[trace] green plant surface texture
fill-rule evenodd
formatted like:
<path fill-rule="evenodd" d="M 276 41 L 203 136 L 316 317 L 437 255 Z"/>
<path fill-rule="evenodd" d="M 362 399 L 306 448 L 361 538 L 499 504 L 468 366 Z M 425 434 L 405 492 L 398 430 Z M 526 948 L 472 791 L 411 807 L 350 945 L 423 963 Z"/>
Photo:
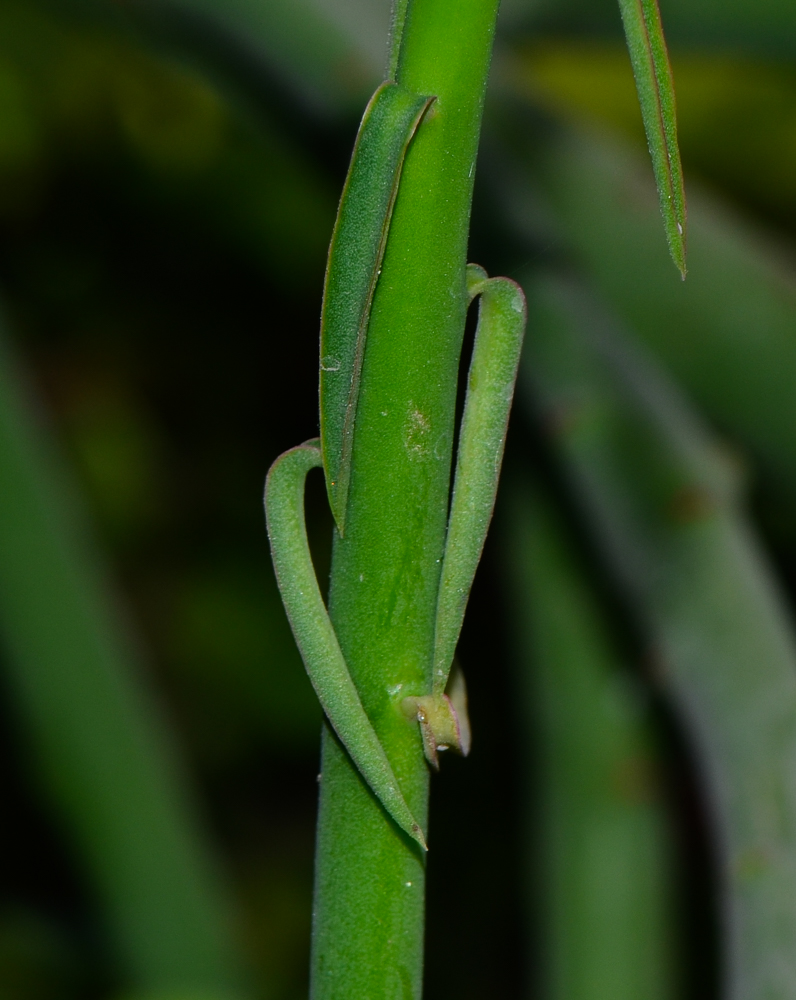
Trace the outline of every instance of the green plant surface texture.
<path fill-rule="evenodd" d="M 113 590 L 96 557 L 73 487 L 31 409 L 15 359 L 0 331 L 0 553 L 0 626 L 14 703 L 46 792 L 61 816 L 110 926 L 123 978 L 143 991 L 191 991 L 220 1000 L 240 996 L 245 976 L 233 941 L 231 908 L 161 714 L 141 676 L 134 645 L 108 595 Z"/>
<path fill-rule="evenodd" d="M 504 560 L 511 572 L 519 688 L 524 695 L 534 735 L 526 741 L 540 799 L 532 810 L 529 863 L 534 905 L 541 909 L 544 996 L 549 1000 L 605 1000 L 662 1000 L 675 995 L 672 955 L 674 855 L 644 694 L 622 661 L 591 581 L 587 578 L 565 526 L 545 492 L 526 477 L 512 483 L 503 528 Z"/>
<path fill-rule="evenodd" d="M 413 815 L 426 827 L 428 776 L 418 727 L 401 712 L 402 699 L 430 691 L 436 605 L 447 518 L 458 367 L 468 299 L 465 283 L 466 249 L 478 137 L 497 8 L 496 0 L 414 0 L 406 10 L 396 81 L 411 92 L 436 98 L 407 152 L 380 277 L 373 301 L 354 432 L 351 478 L 344 537 L 335 536 L 329 603 L 330 617 L 364 707 L 386 751 Z M 420 849 L 389 820 L 327 727 L 324 732 L 316 866 L 311 993 L 314 1000 L 372 1000 L 376 997 L 419 998 L 421 990 L 425 866 Z"/>
<path fill-rule="evenodd" d="M 796 967 L 796 636 L 769 569 L 741 511 L 736 472 L 677 392 L 651 362 L 619 336 L 597 302 L 571 282 L 548 276 L 526 281 L 531 331 L 525 384 L 548 427 L 581 506 L 647 634 L 656 676 L 680 715 L 699 762 L 699 778 L 712 815 L 720 870 L 723 979 L 728 996 L 752 999 L 791 995 Z"/>
<path fill-rule="evenodd" d="M 344 534 L 355 421 L 361 380 L 361 373 L 373 296 L 379 276 L 404 159 L 409 143 L 434 98 L 422 97 L 388 80 L 378 88 L 367 107 L 360 126 L 331 241 L 325 283 L 321 325 L 320 382 L 321 440 L 329 501 L 339 532 Z"/>
<path fill-rule="evenodd" d="M 539 176 L 559 224 L 563 241 L 591 274 L 602 296 L 677 378 L 709 417 L 750 449 L 790 507 L 796 492 L 796 399 L 793 374 L 796 369 L 796 290 L 786 262 L 756 229 L 695 187 L 689 198 L 689 279 L 683 283 L 673 274 L 658 235 L 659 221 L 654 188 L 643 160 L 617 143 L 578 130 L 564 129 L 549 144 Z M 529 189 L 522 190 L 523 182 L 512 186 L 515 219 L 524 217 L 516 206 L 528 202 Z"/>

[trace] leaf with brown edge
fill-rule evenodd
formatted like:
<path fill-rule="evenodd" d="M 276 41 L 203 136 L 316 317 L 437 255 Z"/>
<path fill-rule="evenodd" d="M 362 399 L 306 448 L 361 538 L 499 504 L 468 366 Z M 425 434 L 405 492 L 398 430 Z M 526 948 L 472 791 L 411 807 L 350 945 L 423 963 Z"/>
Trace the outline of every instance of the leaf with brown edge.
<path fill-rule="evenodd" d="M 674 85 L 657 0 L 619 0 L 620 8 L 656 181 L 668 244 L 672 258 L 684 279 L 686 274 L 686 203 L 682 170 L 678 145 Z"/>
<path fill-rule="evenodd" d="M 434 98 L 418 95 L 388 80 L 379 87 L 366 108 L 356 141 L 330 245 L 322 308 L 320 362 L 320 415 L 321 445 L 330 506 L 339 532 L 343 535 L 349 487 L 355 418 L 359 398 L 360 378 L 372 302 L 379 276 L 405 155 L 415 132 Z"/>

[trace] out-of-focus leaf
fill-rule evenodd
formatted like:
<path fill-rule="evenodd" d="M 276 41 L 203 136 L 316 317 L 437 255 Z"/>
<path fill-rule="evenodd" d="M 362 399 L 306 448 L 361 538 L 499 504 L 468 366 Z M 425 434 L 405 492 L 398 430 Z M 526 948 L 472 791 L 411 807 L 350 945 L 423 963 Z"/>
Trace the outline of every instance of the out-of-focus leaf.
<path fill-rule="evenodd" d="M 0 6 L 0 218 L 19 215 L 28 203 L 40 206 L 51 175 L 70 167 L 97 173 L 106 184 L 119 178 L 130 194 L 160 204 L 167 213 L 182 213 L 186 224 L 243 250 L 286 282 L 295 282 L 299 268 L 322 268 L 334 219 L 337 194 L 317 166 L 263 110 L 256 121 L 235 109 L 222 92 L 185 65 L 134 45 L 128 36 L 103 25 L 75 28 L 65 16 L 10 1 Z"/>
<path fill-rule="evenodd" d="M 530 311 L 525 390 L 542 415 L 583 511 L 649 637 L 656 675 L 680 714 L 696 756 L 699 777 L 712 814 L 720 868 L 722 925 L 725 936 L 723 977 L 728 995 L 755 1000 L 789 993 L 796 976 L 796 637 L 766 563 L 741 513 L 735 472 L 675 389 L 652 364 L 620 339 L 597 303 L 571 283 L 547 276 L 526 282 Z"/>
<path fill-rule="evenodd" d="M 201 52 L 208 49 L 209 40 L 215 48 L 226 47 L 233 58 L 225 61 L 239 64 L 250 71 L 259 67 L 283 80 L 301 100 L 317 111 L 333 113 L 354 108 L 365 99 L 385 73 L 390 6 L 387 0 L 185 0 L 132 0 L 131 9 L 151 22 L 165 17 L 170 24 L 169 35 L 183 38 L 183 45 Z"/>
<path fill-rule="evenodd" d="M 56 997 L 73 1000 L 86 991 L 85 971 L 76 941 L 57 924 L 27 910 L 6 905 L 0 913 L 0 978 L 3 1000 L 49 1000 Z"/>
<path fill-rule="evenodd" d="M 672 853 L 642 693 L 623 667 L 600 605 L 577 560 L 563 525 L 540 490 L 517 482 L 510 495 L 505 558 L 514 573 L 513 603 L 520 678 L 533 731 L 531 750 L 535 786 L 541 795 L 533 813 L 539 817 L 531 865 L 541 897 L 542 971 L 546 1000 L 605 1000 L 648 1000 L 673 996 L 671 941 Z"/>
<path fill-rule="evenodd" d="M 796 272 L 786 256 L 777 252 L 776 244 L 699 190 L 691 190 L 689 213 L 689 279 L 684 283 L 673 273 L 660 237 L 655 189 L 645 163 L 618 144 L 584 131 L 564 130 L 550 138 L 538 176 L 566 244 L 592 275 L 605 299 L 671 370 L 714 421 L 750 448 L 790 498 L 796 495 Z M 517 225 L 529 236 L 539 235 L 523 209 L 535 195 L 524 174 L 530 160 L 514 170 L 514 181 L 502 184 Z"/>
<path fill-rule="evenodd" d="M 10 682 L 21 725 L 34 752 L 46 790 L 55 802 L 105 910 L 119 958 L 128 980 L 151 989 L 183 989 L 233 997 L 242 986 L 242 970 L 233 940 L 230 906 L 157 702 L 143 680 L 135 643 L 109 598 L 112 588 L 98 560 L 66 470 L 61 467 L 26 401 L 17 367 L 7 345 L 0 340 L 0 599 L 0 624 Z"/>

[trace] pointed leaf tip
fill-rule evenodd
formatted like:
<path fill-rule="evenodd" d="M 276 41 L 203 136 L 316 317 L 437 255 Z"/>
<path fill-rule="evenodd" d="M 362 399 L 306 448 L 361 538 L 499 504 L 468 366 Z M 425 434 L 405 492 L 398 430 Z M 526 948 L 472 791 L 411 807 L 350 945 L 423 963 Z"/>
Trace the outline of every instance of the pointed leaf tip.
<path fill-rule="evenodd" d="M 683 176 L 677 137 L 675 97 L 673 79 L 657 0 L 619 0 L 621 13 L 636 84 L 664 222 L 664 227 L 671 256 L 683 279 L 686 275 L 686 238 L 687 212 Z"/>

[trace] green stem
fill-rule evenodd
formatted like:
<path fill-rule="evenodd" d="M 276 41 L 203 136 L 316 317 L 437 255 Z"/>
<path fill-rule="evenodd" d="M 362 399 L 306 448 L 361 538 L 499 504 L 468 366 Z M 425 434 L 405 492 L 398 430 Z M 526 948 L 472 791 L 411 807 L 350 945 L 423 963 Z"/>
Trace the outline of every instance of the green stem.
<path fill-rule="evenodd" d="M 349 501 L 344 540 L 336 535 L 330 593 L 330 616 L 366 710 L 386 750 L 413 814 L 423 823 L 427 814 L 428 776 L 417 726 L 408 722 L 400 708 L 404 697 L 430 691 L 436 603 L 447 516 L 457 376 L 467 303 L 465 270 L 471 196 L 480 122 L 497 9 L 497 0 L 413 0 L 406 11 L 397 74 L 399 84 L 437 99 L 408 152 L 371 315 L 355 429 Z M 366 1000 L 421 996 L 424 868 L 420 850 L 390 821 L 328 729 L 324 735 L 316 871 L 312 974 L 312 1000 Z"/>

